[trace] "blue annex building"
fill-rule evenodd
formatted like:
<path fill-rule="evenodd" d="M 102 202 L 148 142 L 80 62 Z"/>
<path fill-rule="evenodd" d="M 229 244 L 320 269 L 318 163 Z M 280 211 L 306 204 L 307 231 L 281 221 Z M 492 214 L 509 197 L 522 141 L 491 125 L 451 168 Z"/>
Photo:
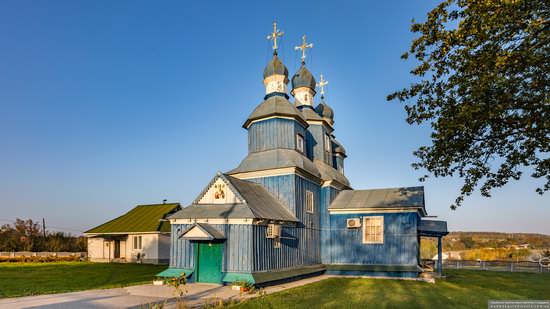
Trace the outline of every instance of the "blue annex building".
<path fill-rule="evenodd" d="M 158 275 L 165 276 L 177 276 L 185 272 L 190 281 L 227 284 L 243 278 L 258 285 L 324 273 L 350 275 L 405 277 L 417 277 L 420 273 L 420 236 L 438 237 L 441 253 L 441 237 L 447 234 L 446 222 L 422 220 L 427 216 L 423 187 L 412 187 L 368 190 L 354 190 L 344 174 L 346 151 L 342 144 L 337 141 L 334 128 L 334 111 L 323 99 L 325 80 L 317 82 L 305 65 L 305 50 L 313 46 L 305 41 L 295 49 L 302 50 L 302 65 L 289 81 L 289 72 L 277 55 L 277 39 L 281 34 L 274 26 L 274 32 L 267 38 L 274 41 L 274 53 L 263 73 L 266 95 L 242 126 L 248 131 L 248 154 L 236 168 L 224 173 L 217 173 L 192 203 L 169 217 L 171 228 L 171 247 L 170 268 Z M 320 103 L 314 104 L 317 86 L 321 89 Z"/>

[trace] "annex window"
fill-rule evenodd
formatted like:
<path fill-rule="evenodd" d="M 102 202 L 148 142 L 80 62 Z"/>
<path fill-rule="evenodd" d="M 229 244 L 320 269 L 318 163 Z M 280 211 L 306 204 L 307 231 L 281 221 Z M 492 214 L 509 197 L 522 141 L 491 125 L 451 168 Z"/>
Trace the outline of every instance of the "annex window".
<path fill-rule="evenodd" d="M 306 191 L 306 211 L 309 213 L 313 213 L 314 211 L 314 199 L 313 192 L 309 191 Z"/>
<path fill-rule="evenodd" d="M 325 134 L 325 151 L 327 152 L 331 152 L 331 140 L 329 135 L 327 134 Z"/>
<path fill-rule="evenodd" d="M 296 149 L 301 152 L 304 153 L 304 148 L 305 150 L 304 143 L 304 138 L 301 134 L 297 134 L 296 137 Z"/>
<path fill-rule="evenodd" d="M 142 249 L 142 236 L 133 236 L 133 250 L 138 250 Z"/>
<path fill-rule="evenodd" d="M 281 248 L 281 244 L 280 239 L 279 237 L 275 237 L 273 240 L 273 248 L 277 248 L 277 249 Z"/>
<path fill-rule="evenodd" d="M 363 217 L 363 243 L 368 244 L 382 244 L 384 241 L 384 217 L 380 216 L 374 217 Z"/>

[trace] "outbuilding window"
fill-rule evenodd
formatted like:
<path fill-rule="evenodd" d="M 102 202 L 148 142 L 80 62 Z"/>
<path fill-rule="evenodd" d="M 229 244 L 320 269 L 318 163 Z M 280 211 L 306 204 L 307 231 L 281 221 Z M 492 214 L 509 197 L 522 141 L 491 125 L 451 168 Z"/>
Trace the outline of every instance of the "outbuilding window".
<path fill-rule="evenodd" d="M 306 211 L 309 213 L 314 213 L 314 199 L 313 192 L 309 191 L 306 191 Z"/>
<path fill-rule="evenodd" d="M 370 217 L 363 217 L 363 244 L 380 244 L 384 243 L 384 216 L 372 216 Z"/>
<path fill-rule="evenodd" d="M 142 236 L 133 236 L 133 250 L 138 250 L 142 249 Z"/>
<path fill-rule="evenodd" d="M 296 149 L 301 152 L 304 153 L 304 139 L 302 135 L 301 134 L 297 134 L 296 137 Z"/>

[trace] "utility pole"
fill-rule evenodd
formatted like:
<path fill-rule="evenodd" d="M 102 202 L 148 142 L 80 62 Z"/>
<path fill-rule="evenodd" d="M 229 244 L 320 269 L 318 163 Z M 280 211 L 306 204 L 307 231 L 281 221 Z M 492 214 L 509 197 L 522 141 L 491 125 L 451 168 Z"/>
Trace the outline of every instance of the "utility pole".
<path fill-rule="evenodd" d="M 43 233 L 44 239 L 46 236 L 46 229 L 45 222 L 45 218 L 43 218 Z"/>

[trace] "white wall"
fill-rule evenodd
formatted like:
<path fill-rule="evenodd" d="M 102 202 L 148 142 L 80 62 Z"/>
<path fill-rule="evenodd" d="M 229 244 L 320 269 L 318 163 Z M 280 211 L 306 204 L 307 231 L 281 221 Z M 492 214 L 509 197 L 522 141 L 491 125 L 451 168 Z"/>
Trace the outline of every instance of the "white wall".
<path fill-rule="evenodd" d="M 128 238 L 121 238 L 120 253 L 120 260 L 125 260 L 128 262 L 133 262 L 137 261 L 137 255 L 140 254 L 140 260 L 145 263 L 166 263 L 169 261 L 170 253 L 170 235 L 154 233 L 144 234 L 131 234 L 126 237 Z M 92 262 L 108 262 L 109 258 L 113 259 L 115 246 L 113 240 L 108 240 L 101 238 L 88 238 L 88 254 Z M 133 244 L 133 237 L 136 237 L 141 235 L 141 249 L 134 249 Z M 110 241 L 110 246 L 108 245 Z"/>

